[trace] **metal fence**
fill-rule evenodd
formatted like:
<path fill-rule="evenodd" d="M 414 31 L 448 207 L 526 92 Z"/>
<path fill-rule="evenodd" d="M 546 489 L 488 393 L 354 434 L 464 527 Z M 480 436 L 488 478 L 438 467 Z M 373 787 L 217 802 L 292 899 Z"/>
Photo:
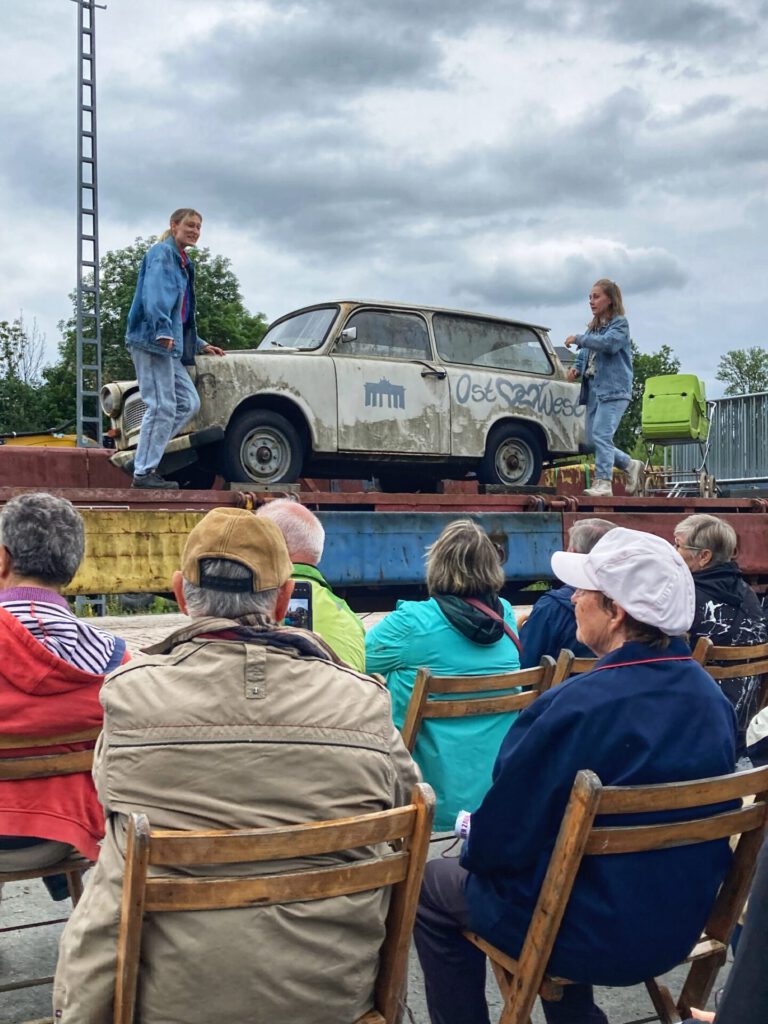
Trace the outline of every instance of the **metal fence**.
<path fill-rule="evenodd" d="M 715 401 L 710 420 L 710 446 L 706 467 L 718 482 L 728 483 L 768 481 L 768 392 L 723 398 Z M 671 465 L 674 472 L 687 472 L 701 462 L 701 456 L 698 444 L 671 446 Z"/>

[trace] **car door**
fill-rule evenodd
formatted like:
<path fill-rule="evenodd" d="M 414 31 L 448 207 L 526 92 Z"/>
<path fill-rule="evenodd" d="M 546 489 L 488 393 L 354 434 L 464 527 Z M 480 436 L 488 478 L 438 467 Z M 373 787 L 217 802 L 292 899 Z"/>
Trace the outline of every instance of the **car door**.
<path fill-rule="evenodd" d="M 339 451 L 441 455 L 450 452 L 450 398 L 446 371 L 434 361 L 426 317 L 416 312 L 379 308 L 362 308 L 351 313 L 337 337 L 332 353 L 336 371 Z"/>

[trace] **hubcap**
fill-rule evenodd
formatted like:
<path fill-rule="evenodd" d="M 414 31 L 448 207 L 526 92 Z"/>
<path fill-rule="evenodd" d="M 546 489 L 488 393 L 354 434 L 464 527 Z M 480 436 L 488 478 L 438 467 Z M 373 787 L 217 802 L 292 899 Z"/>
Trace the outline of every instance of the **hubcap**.
<path fill-rule="evenodd" d="M 287 473 L 291 456 L 290 447 L 284 435 L 273 428 L 263 427 L 255 430 L 244 439 L 241 448 L 241 461 L 244 468 L 251 478 L 262 483 L 278 481 Z"/>
<path fill-rule="evenodd" d="M 529 446 L 523 441 L 517 438 L 509 438 L 498 447 L 495 460 L 496 469 L 499 477 L 504 483 L 523 485 L 530 480 L 533 470 L 534 458 Z"/>

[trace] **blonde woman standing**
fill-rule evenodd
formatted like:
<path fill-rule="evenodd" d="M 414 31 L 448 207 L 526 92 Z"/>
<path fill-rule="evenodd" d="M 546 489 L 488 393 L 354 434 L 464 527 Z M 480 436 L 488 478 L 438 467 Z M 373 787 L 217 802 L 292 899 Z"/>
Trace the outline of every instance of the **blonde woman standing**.
<path fill-rule="evenodd" d="M 224 355 L 222 348 L 206 343 L 197 336 L 195 313 L 195 269 L 185 250 L 198 242 L 202 224 L 201 214 L 190 208 L 181 208 L 171 214 L 169 227 L 145 255 L 139 273 L 135 295 L 128 316 L 126 339 L 136 370 L 141 396 L 146 408 L 142 421 L 134 465 L 133 488 L 178 488 L 178 483 L 165 479 L 156 471 L 167 444 L 196 414 L 199 408 L 199 397 L 185 366 L 194 364 L 195 354 Z"/>
<path fill-rule="evenodd" d="M 574 381 L 580 377 L 582 382 L 582 402 L 586 404 L 586 443 L 596 454 L 595 484 L 584 492 L 591 496 L 610 496 L 612 492 L 612 477 L 614 464 L 626 473 L 628 493 L 635 494 L 642 490 L 644 463 L 614 447 L 613 438 L 630 400 L 633 378 L 630 334 L 619 286 L 611 280 L 601 278 L 593 285 L 589 297 L 592 319 L 584 334 L 568 336 L 565 342 L 566 347 L 576 346 L 579 350 L 575 366 L 568 371 L 568 379 Z"/>

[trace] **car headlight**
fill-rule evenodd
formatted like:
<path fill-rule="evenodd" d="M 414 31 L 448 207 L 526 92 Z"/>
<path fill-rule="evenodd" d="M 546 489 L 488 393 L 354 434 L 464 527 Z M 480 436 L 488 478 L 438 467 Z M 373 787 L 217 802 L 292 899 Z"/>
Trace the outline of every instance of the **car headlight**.
<path fill-rule="evenodd" d="M 117 384 L 112 383 L 104 386 L 101 391 L 100 401 L 103 412 L 108 416 L 112 418 L 116 417 L 121 410 L 123 397 L 122 390 Z"/>

